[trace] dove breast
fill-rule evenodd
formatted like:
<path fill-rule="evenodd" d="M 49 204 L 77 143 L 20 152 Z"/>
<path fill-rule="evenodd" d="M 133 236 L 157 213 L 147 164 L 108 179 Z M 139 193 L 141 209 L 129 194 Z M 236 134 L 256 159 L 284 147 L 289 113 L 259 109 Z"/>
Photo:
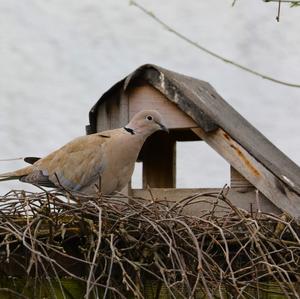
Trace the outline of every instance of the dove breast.
<path fill-rule="evenodd" d="M 144 141 L 140 136 L 131 135 L 123 129 L 117 129 L 111 135 L 110 139 L 102 145 L 102 155 L 100 171 L 96 176 L 93 176 L 91 181 L 80 190 L 83 192 L 89 194 L 95 192 L 95 186 L 101 182 L 101 192 L 104 194 L 110 194 L 115 191 L 121 191 L 129 181 L 132 175 L 134 169 L 134 165 Z"/>

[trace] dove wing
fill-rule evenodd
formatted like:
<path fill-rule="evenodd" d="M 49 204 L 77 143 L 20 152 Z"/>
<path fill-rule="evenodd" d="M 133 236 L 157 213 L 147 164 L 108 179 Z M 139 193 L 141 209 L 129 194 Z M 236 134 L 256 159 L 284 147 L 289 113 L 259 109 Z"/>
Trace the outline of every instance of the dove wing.
<path fill-rule="evenodd" d="M 33 171 L 29 174 L 21 179 L 22 181 L 48 187 L 55 187 L 62 186 L 67 189 L 75 191 L 78 191 L 91 182 L 100 175 L 105 165 L 103 157 L 105 149 L 105 144 L 110 140 L 111 136 L 108 134 L 92 134 L 94 135 L 83 136 L 75 139 L 56 151 L 55 151 L 44 158 L 39 160 L 32 165 Z"/>

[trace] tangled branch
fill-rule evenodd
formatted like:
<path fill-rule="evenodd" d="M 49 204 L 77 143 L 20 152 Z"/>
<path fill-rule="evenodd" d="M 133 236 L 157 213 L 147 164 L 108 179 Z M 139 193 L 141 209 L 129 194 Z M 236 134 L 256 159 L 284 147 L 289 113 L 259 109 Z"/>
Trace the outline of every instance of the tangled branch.
<path fill-rule="evenodd" d="M 249 213 L 234 206 L 227 200 L 225 193 L 208 193 L 196 194 L 176 202 L 155 199 L 150 201 L 139 198 L 128 198 L 120 195 L 91 198 L 76 194 L 64 195 L 56 191 L 50 192 L 32 193 L 20 191 L 12 191 L 7 195 L 0 197 L 0 271 L 2 279 L 11 277 L 24 279 L 24 283 L 17 287 L 4 286 L 0 292 L 18 293 L 22 298 L 39 298 L 46 280 L 49 292 L 53 298 L 70 298 L 71 290 L 66 287 L 65 277 L 79 283 L 81 292 L 76 298 L 146 298 L 150 288 L 154 298 L 158 298 L 163 290 L 173 298 L 191 298 L 205 294 L 210 298 L 229 296 L 233 298 L 257 298 L 266 291 L 271 283 L 276 285 L 275 293 L 282 294 L 287 298 L 299 298 L 300 292 L 297 288 L 300 277 L 300 227 L 286 216 L 278 216 L 260 213 Z M 196 216 L 187 215 L 186 209 L 209 202 L 209 207 Z"/>

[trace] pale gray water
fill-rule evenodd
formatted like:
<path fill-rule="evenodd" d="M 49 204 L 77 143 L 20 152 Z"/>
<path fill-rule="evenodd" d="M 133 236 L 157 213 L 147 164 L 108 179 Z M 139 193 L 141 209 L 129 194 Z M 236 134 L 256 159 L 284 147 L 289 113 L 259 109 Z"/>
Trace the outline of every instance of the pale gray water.
<path fill-rule="evenodd" d="M 299 121 L 300 107 L 300 90 L 277 85 L 245 73 L 206 55 L 166 31 L 136 8 L 122 0 L 46 0 L 0 0 L 0 159 L 30 155 L 43 156 L 76 136 L 83 134 L 88 120 L 88 111 L 106 89 L 140 65 L 149 62 L 210 82 L 224 98 L 299 165 L 300 159 Z M 276 5 L 263 3 L 259 0 L 239 0 L 233 9 L 230 5 L 232 1 L 208 0 L 181 0 L 149 1 L 139 1 L 179 31 L 212 50 L 252 68 L 283 80 L 300 83 L 300 8 L 289 9 L 284 4 L 280 24 L 275 21 Z M 220 186 L 228 181 L 228 172 L 220 158 L 207 147 L 193 144 L 179 148 L 178 186 Z M 0 194 L 12 188 L 21 188 L 29 189 L 28 185 L 12 182 L 0 184 Z M 7 171 L 24 164 L 12 162 L 0 162 L 0 171 Z"/>

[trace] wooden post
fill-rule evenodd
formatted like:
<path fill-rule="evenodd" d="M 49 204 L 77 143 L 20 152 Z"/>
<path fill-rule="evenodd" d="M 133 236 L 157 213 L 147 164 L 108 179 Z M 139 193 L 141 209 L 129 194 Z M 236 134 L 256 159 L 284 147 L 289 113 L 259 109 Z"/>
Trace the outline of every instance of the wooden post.
<path fill-rule="evenodd" d="M 176 149 L 175 145 L 176 141 L 170 136 L 163 132 L 157 132 L 149 138 L 146 142 L 144 146 L 141 154 L 143 162 L 143 188 L 151 187 L 162 188 L 175 188 L 176 182 Z"/>

